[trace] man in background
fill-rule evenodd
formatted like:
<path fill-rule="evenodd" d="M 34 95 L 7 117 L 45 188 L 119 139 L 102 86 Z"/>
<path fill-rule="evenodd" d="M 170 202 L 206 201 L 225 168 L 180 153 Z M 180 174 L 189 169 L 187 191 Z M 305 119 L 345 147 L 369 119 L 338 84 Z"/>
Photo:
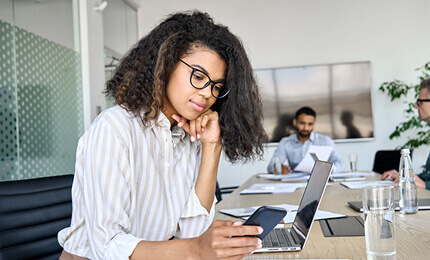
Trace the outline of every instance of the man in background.
<path fill-rule="evenodd" d="M 418 111 L 419 117 L 421 121 L 424 121 L 430 124 L 430 77 L 429 79 L 423 80 L 420 85 L 420 93 L 416 103 L 415 107 Z M 416 176 L 415 181 L 418 188 L 425 188 L 430 190 L 430 155 L 429 153 L 424 171 Z M 391 177 L 395 182 L 399 182 L 399 174 L 397 170 L 391 170 L 383 173 L 381 180 L 388 178 L 386 177 Z"/>
<path fill-rule="evenodd" d="M 316 113 L 311 107 L 302 107 L 296 112 L 293 124 L 297 133 L 281 139 L 277 148 L 268 166 L 268 173 L 274 173 L 274 167 L 276 159 L 282 163 L 282 174 L 286 174 L 291 173 L 304 157 L 309 149 L 310 145 L 321 146 L 329 146 L 333 147 L 330 155 L 328 161 L 334 163 L 334 172 L 340 172 L 343 168 L 343 164 L 339 154 L 336 149 L 333 140 L 328 136 L 313 132 L 316 117 Z"/>

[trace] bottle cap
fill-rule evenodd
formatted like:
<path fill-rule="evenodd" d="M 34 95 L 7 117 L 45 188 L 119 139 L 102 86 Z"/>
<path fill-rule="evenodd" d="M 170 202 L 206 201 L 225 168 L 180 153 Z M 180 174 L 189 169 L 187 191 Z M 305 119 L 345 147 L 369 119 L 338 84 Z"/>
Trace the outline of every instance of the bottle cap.
<path fill-rule="evenodd" d="M 401 149 L 401 154 L 409 154 L 410 152 L 410 150 L 408 149 Z"/>

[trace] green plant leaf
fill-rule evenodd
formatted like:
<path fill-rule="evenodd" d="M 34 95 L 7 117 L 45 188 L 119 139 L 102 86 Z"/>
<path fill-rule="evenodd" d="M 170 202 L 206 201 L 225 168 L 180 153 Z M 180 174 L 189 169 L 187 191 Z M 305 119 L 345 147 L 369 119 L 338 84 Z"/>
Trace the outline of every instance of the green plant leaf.
<path fill-rule="evenodd" d="M 430 128 L 428 123 L 422 122 L 416 114 L 415 104 L 415 100 L 410 101 L 405 102 L 406 106 L 405 113 L 408 118 L 406 121 L 400 122 L 389 136 L 390 139 L 398 138 L 409 133 L 413 134 L 413 138 L 409 137 L 407 142 L 400 147 L 405 148 L 417 148 L 423 145 L 430 145 Z M 382 92 L 387 94 L 391 101 L 402 98 L 406 98 L 409 92 L 413 90 L 414 98 L 418 98 L 420 91 L 420 84 L 411 84 L 409 85 L 402 81 L 398 80 L 382 83 L 379 89 Z M 421 67 L 415 69 L 422 74 L 417 78 L 421 81 L 430 77 L 430 61 Z"/>

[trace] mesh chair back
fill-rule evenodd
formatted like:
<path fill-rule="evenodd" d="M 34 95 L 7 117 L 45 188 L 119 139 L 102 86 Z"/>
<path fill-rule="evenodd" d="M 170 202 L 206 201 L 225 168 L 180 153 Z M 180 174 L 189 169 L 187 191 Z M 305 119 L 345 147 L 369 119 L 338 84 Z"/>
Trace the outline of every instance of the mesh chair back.
<path fill-rule="evenodd" d="M 71 188 L 73 180 L 73 175 L 58 176 L 16 181 L 0 182 L 0 260 L 5 259 L 58 259 L 63 249 L 58 245 L 57 236 L 58 231 L 70 225 L 72 208 L 71 197 Z"/>

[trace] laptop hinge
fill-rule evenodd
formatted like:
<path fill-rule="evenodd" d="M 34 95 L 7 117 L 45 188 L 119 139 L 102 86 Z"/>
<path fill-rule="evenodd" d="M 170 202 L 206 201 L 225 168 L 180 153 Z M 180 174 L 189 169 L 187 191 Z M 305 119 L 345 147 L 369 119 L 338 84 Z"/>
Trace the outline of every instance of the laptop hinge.
<path fill-rule="evenodd" d="M 293 228 L 292 229 L 291 227 L 290 232 L 293 238 L 294 243 L 298 245 L 301 245 L 301 242 L 299 238 Z"/>

